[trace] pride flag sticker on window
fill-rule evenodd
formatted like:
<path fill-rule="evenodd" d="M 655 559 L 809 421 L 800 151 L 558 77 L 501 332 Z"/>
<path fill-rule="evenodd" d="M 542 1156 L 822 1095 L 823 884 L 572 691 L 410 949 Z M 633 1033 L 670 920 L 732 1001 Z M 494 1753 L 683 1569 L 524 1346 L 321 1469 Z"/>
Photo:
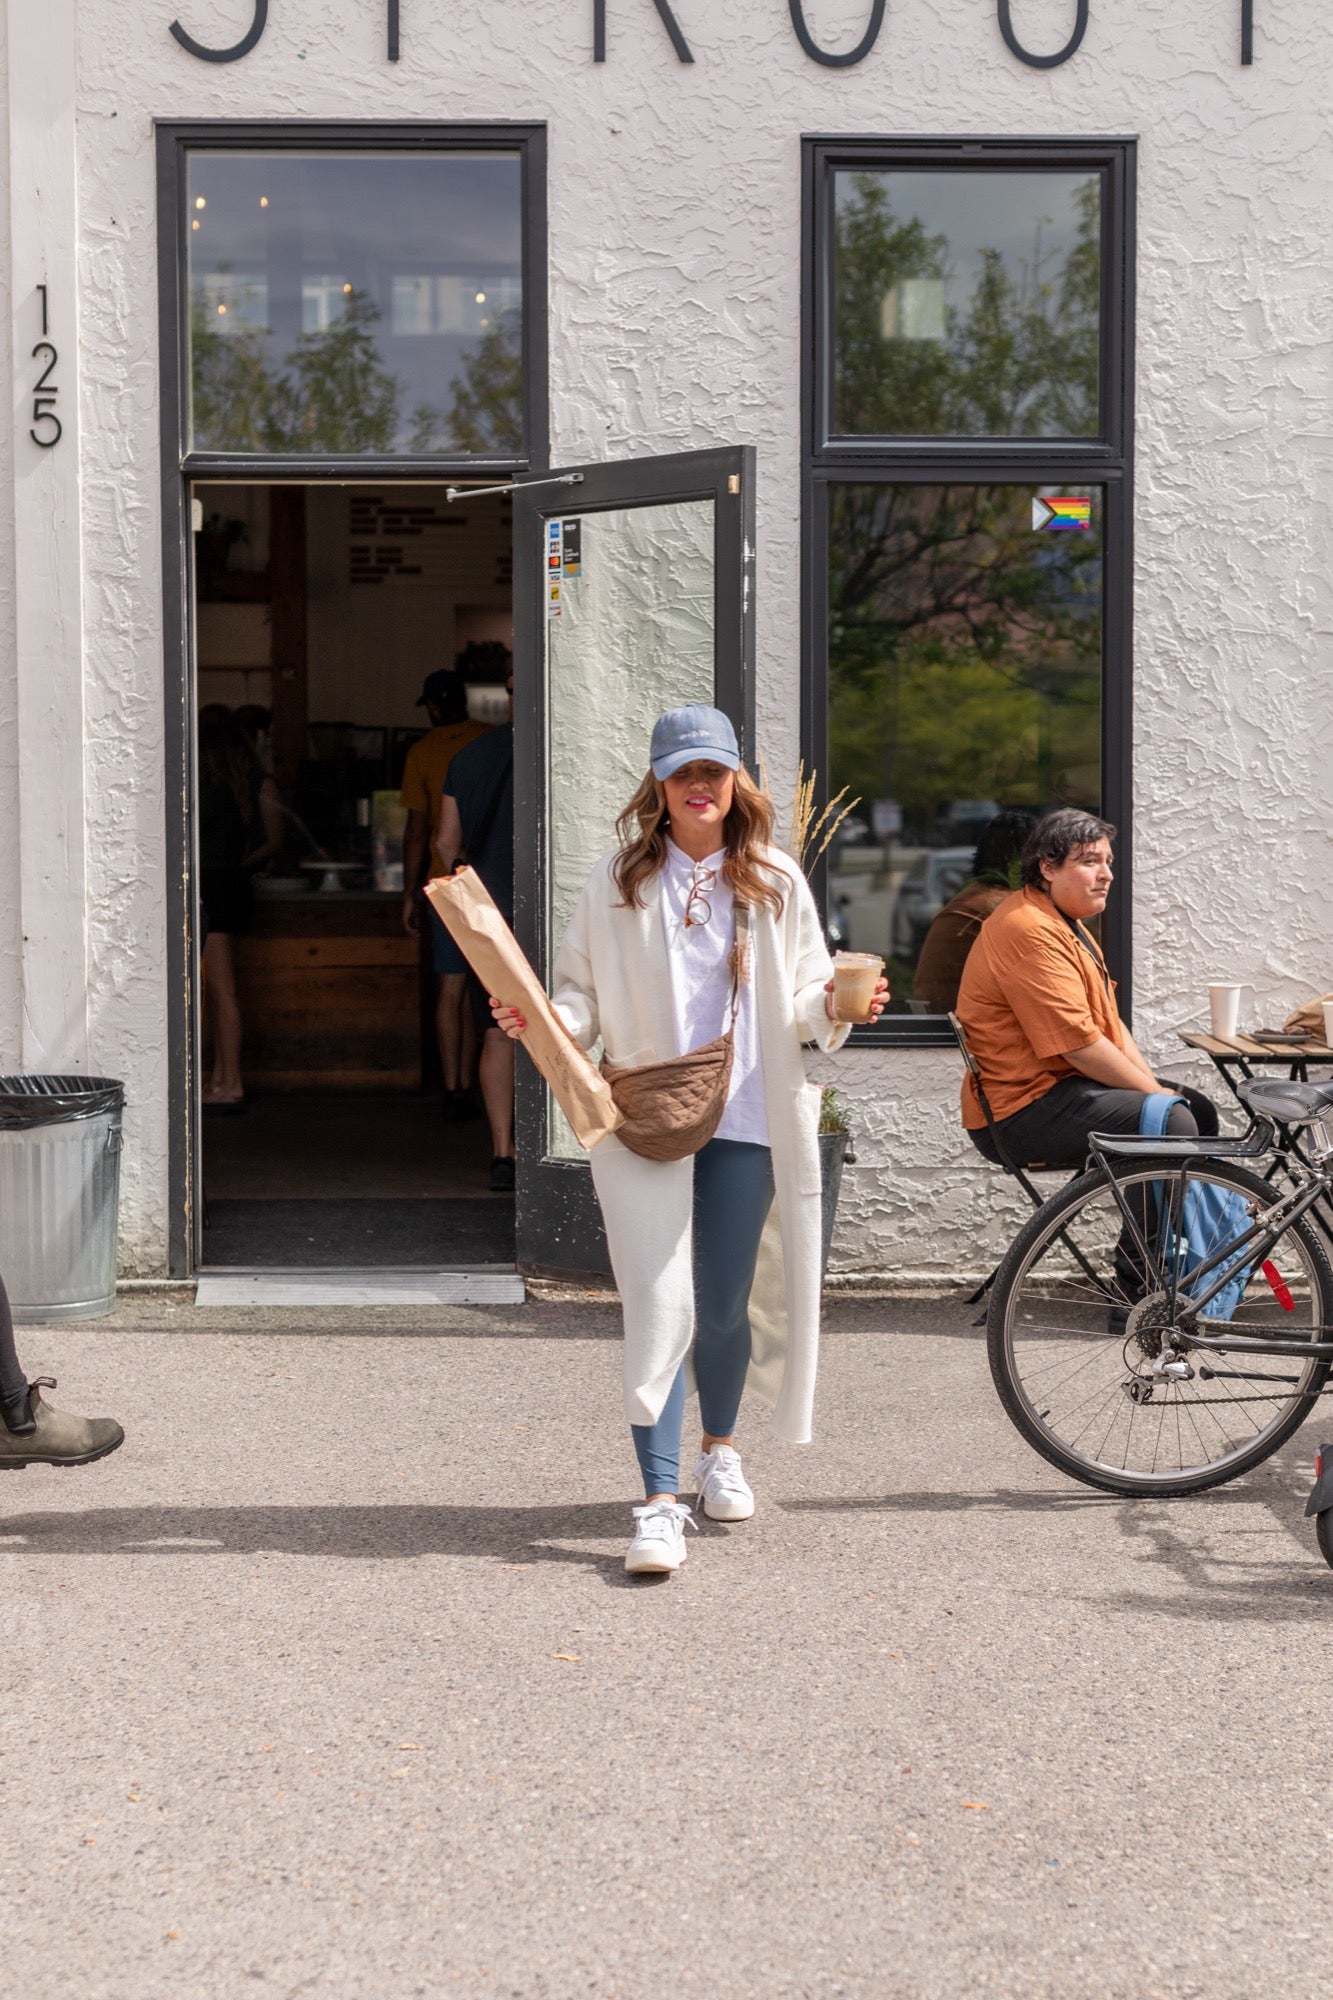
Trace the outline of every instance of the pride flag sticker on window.
<path fill-rule="evenodd" d="M 1090 497 L 1056 496 L 1034 496 L 1032 503 L 1032 531 L 1090 531 L 1092 503 Z"/>

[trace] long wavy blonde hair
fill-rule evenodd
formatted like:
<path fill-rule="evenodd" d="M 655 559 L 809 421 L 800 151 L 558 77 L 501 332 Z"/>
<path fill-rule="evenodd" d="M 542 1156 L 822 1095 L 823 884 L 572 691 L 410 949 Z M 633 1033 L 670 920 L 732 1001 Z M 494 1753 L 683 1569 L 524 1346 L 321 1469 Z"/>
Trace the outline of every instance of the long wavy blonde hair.
<path fill-rule="evenodd" d="M 762 905 L 778 913 L 784 904 L 788 885 L 781 870 L 763 859 L 763 850 L 771 845 L 776 812 L 770 797 L 742 767 L 735 770 L 733 802 L 723 825 L 724 878 L 737 900 L 751 906 Z M 642 907 L 644 885 L 663 867 L 667 852 L 668 815 L 665 788 L 649 771 L 616 822 L 621 849 L 612 868 L 624 907 Z"/>

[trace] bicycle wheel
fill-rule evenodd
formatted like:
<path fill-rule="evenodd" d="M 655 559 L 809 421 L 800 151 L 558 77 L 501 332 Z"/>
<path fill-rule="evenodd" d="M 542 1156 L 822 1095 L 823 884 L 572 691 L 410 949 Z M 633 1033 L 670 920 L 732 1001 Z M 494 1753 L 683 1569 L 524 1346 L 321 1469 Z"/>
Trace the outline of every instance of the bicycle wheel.
<path fill-rule="evenodd" d="M 1316 1535 L 1318 1547 L 1328 1565 L 1333 1568 L 1333 1513 L 1324 1513 L 1316 1518 Z"/>
<path fill-rule="evenodd" d="M 1328 1362 L 1282 1355 L 1188 1355 L 1191 1379 L 1172 1379 L 1153 1371 L 1169 1316 L 1159 1281 L 1145 1281 L 1138 1256 L 1122 1240 L 1123 1215 L 1104 1176 L 1090 1171 L 1051 1198 L 1020 1231 L 998 1271 L 988 1314 L 988 1350 L 992 1374 L 1004 1408 L 1024 1438 L 1045 1458 L 1084 1483 L 1116 1493 L 1167 1496 L 1198 1491 L 1236 1477 L 1267 1458 L 1300 1426 L 1329 1373 Z M 1235 1263 L 1239 1299 L 1227 1322 L 1215 1300 L 1196 1321 L 1200 1333 L 1320 1340 L 1333 1321 L 1333 1270 L 1313 1229 L 1303 1219 L 1288 1228 L 1259 1270 Z M 1220 1162 L 1201 1162 L 1190 1183 L 1213 1191 L 1203 1205 L 1220 1207 L 1220 1197 L 1232 1197 L 1232 1216 L 1214 1223 L 1209 1252 L 1234 1239 L 1239 1196 L 1248 1221 L 1274 1202 L 1273 1187 L 1242 1167 Z M 1171 1167 L 1129 1164 L 1117 1171 L 1117 1183 L 1136 1217 L 1158 1223 L 1160 1189 Z"/>

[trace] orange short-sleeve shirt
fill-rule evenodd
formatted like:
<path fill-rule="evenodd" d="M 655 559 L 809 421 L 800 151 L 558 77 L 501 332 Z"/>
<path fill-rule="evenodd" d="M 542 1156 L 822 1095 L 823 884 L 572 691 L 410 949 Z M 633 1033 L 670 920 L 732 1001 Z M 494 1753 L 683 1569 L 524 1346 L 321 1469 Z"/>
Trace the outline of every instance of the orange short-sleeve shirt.
<path fill-rule="evenodd" d="M 457 723 L 438 725 L 412 745 L 407 754 L 400 796 L 401 806 L 423 816 L 433 837 L 450 762 L 459 750 L 486 733 L 487 725 L 469 720 Z"/>
<path fill-rule="evenodd" d="M 1077 933 L 1040 890 L 1026 887 L 1006 897 L 982 925 L 963 972 L 956 1011 L 981 1072 L 983 1086 L 995 1119 L 1007 1118 L 1042 1096 L 1061 1078 L 1076 1073 L 1063 1052 L 1088 1046 L 1100 1035 L 1123 1049 L 1124 1035 L 1115 1000 L 1115 986 L 1089 933 L 1080 926 Z M 971 1073 L 966 1075 L 962 1093 L 963 1126 L 980 1130 L 986 1122 Z"/>

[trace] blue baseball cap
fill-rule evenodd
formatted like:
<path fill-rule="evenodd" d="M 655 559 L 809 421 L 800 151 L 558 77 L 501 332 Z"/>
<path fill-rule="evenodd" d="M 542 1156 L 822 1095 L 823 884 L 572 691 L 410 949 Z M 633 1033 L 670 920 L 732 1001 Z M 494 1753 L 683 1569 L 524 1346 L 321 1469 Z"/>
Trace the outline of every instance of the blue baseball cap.
<path fill-rule="evenodd" d="M 729 718 L 717 708 L 700 704 L 689 704 L 664 713 L 654 726 L 650 750 L 651 770 L 658 780 L 664 780 L 680 769 L 696 761 L 716 762 L 733 771 L 738 769 L 741 761 L 735 730 Z"/>

